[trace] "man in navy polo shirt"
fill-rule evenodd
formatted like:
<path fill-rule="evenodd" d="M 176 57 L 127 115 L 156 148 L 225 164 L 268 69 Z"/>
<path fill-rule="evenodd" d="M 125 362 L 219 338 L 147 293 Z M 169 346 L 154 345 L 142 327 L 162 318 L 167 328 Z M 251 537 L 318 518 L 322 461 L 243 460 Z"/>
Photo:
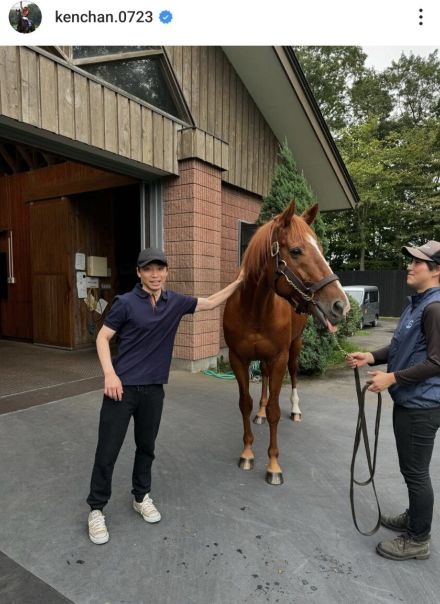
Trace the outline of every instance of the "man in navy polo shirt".
<path fill-rule="evenodd" d="M 163 251 L 156 248 L 146 248 L 139 253 L 137 264 L 137 274 L 141 282 L 130 292 L 116 297 L 97 337 L 97 349 L 105 380 L 103 401 L 100 416 L 99 433 L 89 495 L 87 501 L 91 509 L 88 519 L 89 535 L 92 542 L 98 544 L 107 543 L 109 536 L 102 511 L 110 498 L 113 469 L 125 437 L 131 415 L 134 419 L 134 432 L 136 447 L 132 478 L 133 507 L 148 523 L 160 522 L 161 516 L 149 495 L 151 484 L 151 468 L 154 457 L 154 449 L 162 412 L 164 393 L 163 384 L 168 383 L 174 340 L 180 321 L 185 314 L 216 308 L 234 292 L 241 282 L 241 276 L 225 288 L 207 298 L 197 298 L 163 289 L 168 273 L 168 263 Z M 116 332 L 119 337 L 118 353 L 112 362 L 109 343 Z"/>

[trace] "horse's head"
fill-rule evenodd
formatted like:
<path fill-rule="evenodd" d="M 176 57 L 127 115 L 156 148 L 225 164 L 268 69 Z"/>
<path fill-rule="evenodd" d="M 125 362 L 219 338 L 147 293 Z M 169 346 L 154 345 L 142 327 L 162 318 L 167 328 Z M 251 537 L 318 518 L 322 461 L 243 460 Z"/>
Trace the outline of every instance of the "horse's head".
<path fill-rule="evenodd" d="M 309 208 L 300 216 L 295 215 L 295 204 L 293 201 L 286 210 L 274 218 L 272 231 L 271 250 L 274 288 L 277 294 L 288 300 L 299 312 L 306 312 L 312 314 L 314 318 L 332 332 L 337 331 L 337 326 L 345 316 L 350 308 L 348 299 L 337 277 L 332 271 L 323 254 L 314 232 L 310 227 L 318 213 L 318 203 Z"/>

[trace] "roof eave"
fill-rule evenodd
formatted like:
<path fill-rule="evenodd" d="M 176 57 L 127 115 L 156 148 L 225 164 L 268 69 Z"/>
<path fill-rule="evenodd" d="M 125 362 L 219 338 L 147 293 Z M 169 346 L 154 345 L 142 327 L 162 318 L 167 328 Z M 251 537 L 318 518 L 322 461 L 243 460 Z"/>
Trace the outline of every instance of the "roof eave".
<path fill-rule="evenodd" d="M 303 171 L 323 211 L 354 208 L 359 198 L 354 185 L 298 62 L 291 47 L 222 47 L 225 53 L 255 102 L 272 131 L 280 143 L 286 139 L 299 169 Z"/>

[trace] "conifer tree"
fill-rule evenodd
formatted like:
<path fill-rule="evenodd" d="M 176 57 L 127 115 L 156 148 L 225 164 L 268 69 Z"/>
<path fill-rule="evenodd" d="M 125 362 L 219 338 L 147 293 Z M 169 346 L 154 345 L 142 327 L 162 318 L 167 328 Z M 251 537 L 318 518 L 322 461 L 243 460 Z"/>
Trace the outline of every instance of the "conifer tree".
<path fill-rule="evenodd" d="M 294 200 L 296 204 L 296 214 L 300 214 L 316 202 L 315 196 L 303 173 L 298 170 L 295 161 L 286 141 L 280 146 L 278 155 L 279 159 L 272 182 L 270 193 L 262 201 L 258 223 L 262 224 L 270 220 L 276 215 L 280 213 Z M 337 350 L 336 342 L 334 337 L 320 328 L 319 333 L 315 322 L 310 318 L 307 323 L 307 327 L 303 335 L 303 343 L 299 363 L 300 372 L 314 374 L 324 372 L 330 358 Z M 312 225 L 323 247 L 325 254 L 328 246 L 328 241 L 325 235 L 325 225 L 319 213 Z M 348 334 L 345 330 L 341 330 L 340 336 L 344 339 Z"/>
<path fill-rule="evenodd" d="M 281 212 L 294 200 L 296 204 L 296 213 L 300 214 L 308 207 L 314 204 L 316 200 L 312 190 L 303 173 L 299 171 L 291 151 L 288 146 L 286 139 L 280 147 L 278 155 L 279 159 L 272 182 L 271 189 L 268 195 L 263 199 L 258 220 L 258 224 L 263 224 L 268 221 Z M 319 214 L 318 214 L 313 227 L 325 251 L 327 247 L 324 224 Z"/>

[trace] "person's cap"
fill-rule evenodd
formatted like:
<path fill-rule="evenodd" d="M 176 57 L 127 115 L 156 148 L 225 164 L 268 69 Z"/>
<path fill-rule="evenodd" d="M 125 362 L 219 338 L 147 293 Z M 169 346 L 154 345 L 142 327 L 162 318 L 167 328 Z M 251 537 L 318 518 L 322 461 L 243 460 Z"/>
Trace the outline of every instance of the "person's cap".
<path fill-rule="evenodd" d="M 144 249 L 139 253 L 137 261 L 137 267 L 143 267 L 153 262 L 156 262 L 168 266 L 168 262 L 165 255 L 163 251 L 157 248 L 153 247 L 148 248 Z"/>
<path fill-rule="evenodd" d="M 434 262 L 440 265 L 440 242 L 434 241 L 432 240 L 419 247 L 410 247 L 404 246 L 402 249 L 403 254 L 407 256 L 426 261 L 430 262 Z"/>

